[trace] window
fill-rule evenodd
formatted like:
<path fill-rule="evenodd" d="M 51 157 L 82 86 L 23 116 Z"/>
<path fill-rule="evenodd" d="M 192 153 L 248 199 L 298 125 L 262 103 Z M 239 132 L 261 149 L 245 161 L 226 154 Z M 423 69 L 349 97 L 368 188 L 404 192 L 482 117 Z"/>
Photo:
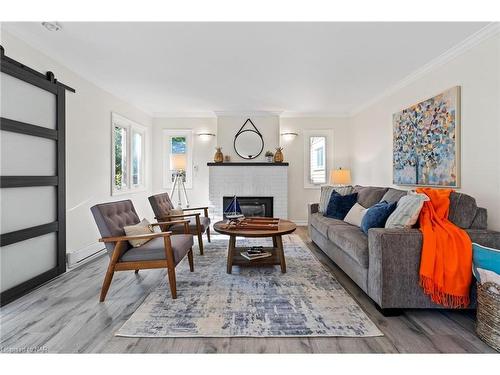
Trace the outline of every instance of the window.
<path fill-rule="evenodd" d="M 328 183 L 328 172 L 331 165 L 333 165 L 333 155 L 331 147 L 333 137 L 332 130 L 325 129 L 323 130 L 309 130 L 304 132 L 304 184 L 304 188 L 319 188 L 320 186 Z"/>
<path fill-rule="evenodd" d="M 193 156 L 192 137 L 192 130 L 184 130 L 164 129 L 163 134 L 163 188 L 171 188 L 174 177 L 173 172 L 181 170 L 185 172 L 185 187 L 188 189 L 192 188 L 192 160 Z"/>
<path fill-rule="evenodd" d="M 310 136 L 310 180 L 312 184 L 326 184 L 326 168 L 325 161 L 326 141 L 326 137 Z"/>
<path fill-rule="evenodd" d="M 121 192 L 125 192 L 144 189 L 145 185 L 145 142 L 146 128 L 114 113 L 112 115 L 112 194 L 118 194 Z"/>

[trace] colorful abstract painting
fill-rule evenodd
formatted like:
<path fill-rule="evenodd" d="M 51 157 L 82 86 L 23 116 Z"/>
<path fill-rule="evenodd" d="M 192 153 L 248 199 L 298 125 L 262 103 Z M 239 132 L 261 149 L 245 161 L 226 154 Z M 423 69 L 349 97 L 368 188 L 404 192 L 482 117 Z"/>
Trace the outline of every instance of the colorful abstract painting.
<path fill-rule="evenodd" d="M 400 185 L 419 185 L 459 187 L 459 155 L 460 109 L 460 87 L 456 86 L 432 98 L 426 100 L 401 111 L 393 115 L 393 183 Z"/>

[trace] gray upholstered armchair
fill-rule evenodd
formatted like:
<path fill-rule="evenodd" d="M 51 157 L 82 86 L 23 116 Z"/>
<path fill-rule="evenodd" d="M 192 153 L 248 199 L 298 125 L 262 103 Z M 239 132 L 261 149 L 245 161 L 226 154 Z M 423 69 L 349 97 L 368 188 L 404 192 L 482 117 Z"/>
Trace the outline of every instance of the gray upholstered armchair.
<path fill-rule="evenodd" d="M 141 269 L 167 268 L 168 276 L 172 297 L 176 299 L 176 287 L 175 266 L 188 254 L 190 272 L 194 271 L 192 250 L 193 242 L 193 236 L 189 233 L 188 220 L 183 220 L 154 223 L 163 229 L 169 225 L 182 225 L 185 233 L 174 235 L 170 232 L 165 231 L 131 236 L 126 236 L 123 227 L 138 224 L 140 220 L 131 201 L 124 200 L 122 201 L 98 204 L 90 208 L 102 237 L 99 241 L 105 244 L 110 260 L 100 295 L 100 302 L 104 301 L 115 271 L 135 270 L 135 274 Z M 139 247 L 132 247 L 127 241 L 137 239 L 144 239 L 147 238 L 152 239 Z"/>
<path fill-rule="evenodd" d="M 208 216 L 208 207 L 199 207 L 182 209 L 183 212 L 203 210 L 205 216 L 203 216 L 198 212 L 184 213 L 181 215 L 173 215 L 169 212 L 175 208 L 171 201 L 168 193 L 163 193 L 161 194 L 153 195 L 148 198 L 154 213 L 157 220 L 162 222 L 174 219 L 185 218 L 189 218 L 189 225 L 190 233 L 198 236 L 198 242 L 201 256 L 203 253 L 203 242 L 202 235 L 206 232 L 208 242 L 210 242 L 210 219 Z M 168 226 L 168 230 L 174 233 L 184 233 L 184 226 L 181 224 L 173 224 Z"/>

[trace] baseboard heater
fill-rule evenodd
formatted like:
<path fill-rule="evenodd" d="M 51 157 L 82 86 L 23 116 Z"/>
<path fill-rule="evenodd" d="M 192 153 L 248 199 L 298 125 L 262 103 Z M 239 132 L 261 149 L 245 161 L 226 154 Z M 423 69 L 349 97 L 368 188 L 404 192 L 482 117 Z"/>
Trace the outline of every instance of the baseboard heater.
<path fill-rule="evenodd" d="M 90 260 L 104 253 L 106 250 L 103 244 L 99 243 L 94 243 L 83 248 L 67 253 L 67 264 L 68 268 L 73 268 Z"/>

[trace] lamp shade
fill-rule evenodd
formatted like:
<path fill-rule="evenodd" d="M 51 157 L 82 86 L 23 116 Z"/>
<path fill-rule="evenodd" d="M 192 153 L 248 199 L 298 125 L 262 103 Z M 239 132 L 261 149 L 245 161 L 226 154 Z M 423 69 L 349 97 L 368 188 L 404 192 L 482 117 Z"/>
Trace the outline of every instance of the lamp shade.
<path fill-rule="evenodd" d="M 186 158 L 186 154 L 171 154 L 170 159 L 170 163 L 172 171 L 173 170 L 186 170 L 187 161 Z"/>
<path fill-rule="evenodd" d="M 338 185 L 346 185 L 351 183 L 351 176 L 350 171 L 349 169 L 345 169 L 339 168 L 341 169 L 332 170 L 331 173 L 330 180 L 331 184 Z"/>

